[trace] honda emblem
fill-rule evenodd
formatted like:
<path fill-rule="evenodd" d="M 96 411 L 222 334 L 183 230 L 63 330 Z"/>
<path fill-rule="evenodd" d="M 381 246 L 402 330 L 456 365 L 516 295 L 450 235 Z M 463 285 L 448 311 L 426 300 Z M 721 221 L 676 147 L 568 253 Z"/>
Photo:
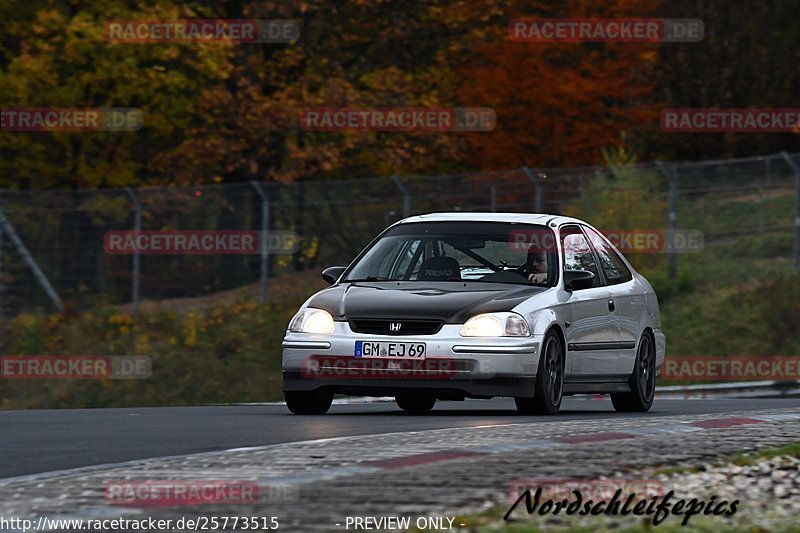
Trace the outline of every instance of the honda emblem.
<path fill-rule="evenodd" d="M 402 324 L 400 323 L 394 323 L 394 322 L 389 324 L 389 330 L 393 332 L 397 332 L 400 331 Z"/>

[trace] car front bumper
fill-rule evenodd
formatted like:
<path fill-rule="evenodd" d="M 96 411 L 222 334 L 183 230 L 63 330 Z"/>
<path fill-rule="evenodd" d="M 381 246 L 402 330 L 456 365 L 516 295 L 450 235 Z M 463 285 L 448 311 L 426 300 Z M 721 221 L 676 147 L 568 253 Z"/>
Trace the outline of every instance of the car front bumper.
<path fill-rule="evenodd" d="M 360 396 L 391 396 L 404 392 L 420 390 L 434 392 L 440 397 L 483 397 L 506 396 L 533 397 L 542 337 L 468 338 L 459 336 L 460 325 L 444 325 L 436 335 L 408 336 L 385 336 L 354 333 L 346 322 L 335 322 L 335 333 L 327 335 L 288 333 L 283 342 L 283 390 L 288 391 L 308 391 L 324 389 L 337 393 Z M 389 362 L 384 359 L 363 359 L 354 357 L 355 341 L 409 342 L 426 344 L 426 357 L 424 361 Z"/>

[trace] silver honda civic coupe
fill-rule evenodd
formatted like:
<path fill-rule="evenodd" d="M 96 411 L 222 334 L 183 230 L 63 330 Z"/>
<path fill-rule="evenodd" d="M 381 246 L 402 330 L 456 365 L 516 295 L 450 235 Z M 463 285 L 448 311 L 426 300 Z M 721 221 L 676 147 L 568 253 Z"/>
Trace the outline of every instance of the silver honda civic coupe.
<path fill-rule="evenodd" d="M 656 293 L 648 282 L 598 230 L 578 219 L 544 214 L 484 213 L 440 213 L 409 217 L 385 229 L 347 266 L 328 267 L 321 275 L 331 286 L 309 297 L 291 321 L 282 344 L 283 390 L 288 409 L 295 414 L 325 414 L 335 395 L 395 397 L 399 408 L 416 413 L 432 410 L 437 400 L 462 400 L 466 398 L 514 397 L 518 411 L 525 414 L 557 414 L 564 395 L 592 393 L 609 394 L 617 411 L 648 411 L 652 405 L 657 374 L 666 353 Z"/>

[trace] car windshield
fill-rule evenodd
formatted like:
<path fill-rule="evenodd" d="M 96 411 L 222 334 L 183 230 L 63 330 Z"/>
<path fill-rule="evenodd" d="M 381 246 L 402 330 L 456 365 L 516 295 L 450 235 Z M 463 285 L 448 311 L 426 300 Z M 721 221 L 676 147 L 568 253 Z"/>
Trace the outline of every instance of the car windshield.
<path fill-rule="evenodd" d="M 557 259 L 553 244 L 555 238 L 552 230 L 542 225 L 492 222 L 422 222 L 402 224 L 392 227 L 365 252 L 346 276 L 344 281 L 441 281 L 454 282 L 473 281 L 551 286 L 557 281 Z"/>

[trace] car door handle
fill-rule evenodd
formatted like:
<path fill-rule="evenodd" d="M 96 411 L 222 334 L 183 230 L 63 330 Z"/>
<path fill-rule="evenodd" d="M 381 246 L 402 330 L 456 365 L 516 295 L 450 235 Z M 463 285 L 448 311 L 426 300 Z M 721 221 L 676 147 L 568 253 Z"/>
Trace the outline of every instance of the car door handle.
<path fill-rule="evenodd" d="M 614 300 L 610 299 L 608 302 L 608 308 L 610 312 L 614 312 L 615 310 L 615 305 Z"/>

